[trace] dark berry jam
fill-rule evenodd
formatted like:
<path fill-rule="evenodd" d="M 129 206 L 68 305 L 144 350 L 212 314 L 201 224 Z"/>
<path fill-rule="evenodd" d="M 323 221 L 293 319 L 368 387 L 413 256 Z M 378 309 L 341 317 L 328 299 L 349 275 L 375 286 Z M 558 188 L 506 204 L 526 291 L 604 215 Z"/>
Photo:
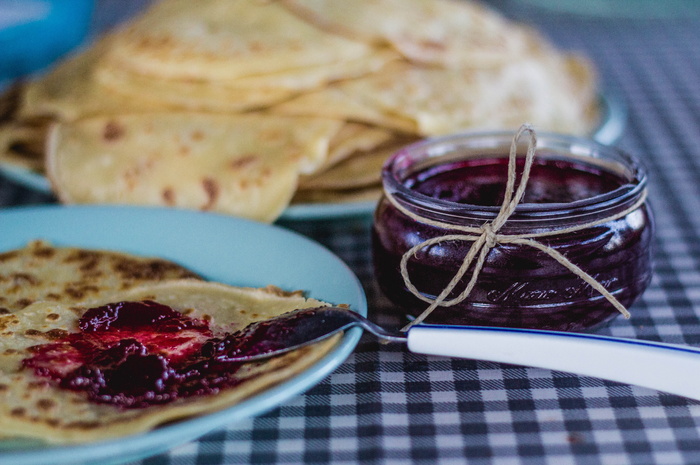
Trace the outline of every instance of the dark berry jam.
<path fill-rule="evenodd" d="M 150 301 L 136 302 L 120 302 L 90 309 L 79 320 L 79 332 L 70 334 L 58 341 L 33 347 L 33 355 L 23 361 L 24 366 L 33 370 L 39 376 L 49 378 L 62 388 L 86 393 L 90 401 L 125 408 L 140 408 L 172 402 L 177 399 L 217 393 L 222 389 L 233 387 L 241 381 L 235 375 L 242 363 L 229 360 L 233 356 L 252 355 L 270 350 L 267 336 L 275 336 L 261 331 L 254 332 L 243 330 L 214 338 L 206 321 L 191 318 L 163 305 Z"/>
<path fill-rule="evenodd" d="M 285 314 L 283 318 L 277 318 L 273 320 L 265 320 L 253 323 L 232 335 L 227 336 L 222 342 L 227 345 L 226 353 L 231 357 L 251 357 L 277 351 L 306 342 L 306 335 L 310 333 L 306 327 L 317 325 L 313 313 L 303 312 L 290 312 Z M 299 335 L 300 339 L 296 339 L 295 335 Z"/>
<path fill-rule="evenodd" d="M 643 196 L 647 177 L 637 162 L 614 149 L 576 138 L 550 135 L 539 139 L 537 154 L 522 202 L 498 233 L 512 235 L 552 233 L 536 240 L 559 252 L 599 282 L 627 308 L 643 293 L 651 278 L 651 245 L 654 221 L 646 204 L 634 207 Z M 426 323 L 519 327 L 577 331 L 598 327 L 618 315 L 619 311 L 594 289 L 554 259 L 537 249 L 519 244 L 497 244 L 488 254 L 475 286 L 466 300 L 453 306 L 440 306 L 427 317 Z M 383 172 L 384 186 L 404 208 L 415 214 L 444 224 L 477 228 L 497 215 L 506 188 L 508 153 L 512 136 L 499 133 L 438 139 L 411 146 L 391 157 Z M 375 212 L 373 232 L 373 256 L 376 277 L 382 291 L 395 305 L 392 311 L 403 318 L 420 315 L 430 304 L 413 295 L 407 287 L 399 268 L 401 258 L 410 249 L 426 240 L 450 234 L 460 234 L 458 230 L 422 223 L 398 210 L 385 196 Z M 411 281 L 425 298 L 435 299 L 456 274 L 473 242 L 467 241 L 445 241 L 422 249 L 408 261 L 408 273 Z M 569 233 L 557 234 L 555 230 L 589 224 L 631 209 L 621 217 Z M 454 298 L 465 289 L 471 276 L 469 271 L 446 300 Z M 499 146 L 501 152 L 483 151 L 482 146 Z M 583 148 L 591 152 L 591 157 L 579 156 Z M 522 172 L 522 162 L 519 158 L 518 173 Z M 577 156 L 568 155 L 575 146 Z"/>
<path fill-rule="evenodd" d="M 421 194 L 434 198 L 464 204 L 483 206 L 499 206 L 503 201 L 508 170 L 508 158 L 478 158 L 443 164 L 415 173 L 404 181 L 405 186 Z M 564 160 L 535 158 L 522 202 L 527 204 L 568 203 L 583 200 L 612 191 L 624 185 L 625 181 L 618 176 L 594 166 Z M 518 173 L 522 172 L 524 158 L 517 161 Z"/>

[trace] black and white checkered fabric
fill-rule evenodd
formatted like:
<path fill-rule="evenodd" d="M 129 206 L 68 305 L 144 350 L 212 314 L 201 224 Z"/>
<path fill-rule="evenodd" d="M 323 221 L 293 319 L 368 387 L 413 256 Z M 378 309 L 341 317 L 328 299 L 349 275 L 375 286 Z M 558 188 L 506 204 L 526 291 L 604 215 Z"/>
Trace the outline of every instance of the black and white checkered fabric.
<path fill-rule="evenodd" d="M 262 416 L 231 425 L 163 454 L 138 463 L 142 465 L 174 465 L 251 463 L 262 464 L 492 464 L 505 465 L 536 464 L 560 465 L 605 464 L 616 465 L 673 464 L 700 464 L 700 403 L 642 388 L 546 370 L 412 354 L 399 345 L 381 345 L 366 335 L 350 358 L 318 386 Z M 617 144 L 643 160 L 651 173 L 650 197 L 657 221 L 654 279 L 640 302 L 634 305 L 631 320 L 619 319 L 600 333 L 650 340 L 700 345 L 700 19 L 687 17 L 659 19 L 603 19 L 551 13 L 515 6 L 513 1 L 503 0 L 492 4 L 539 27 L 561 47 L 584 52 L 598 65 L 605 88 L 624 101 L 629 113 L 625 132 Z M 389 306 L 373 283 L 367 221 L 295 223 L 286 225 L 320 241 L 346 261 L 364 283 L 371 309 L 379 314 Z M 51 202 L 51 198 L 31 192 L 0 178 L 0 206 Z M 381 323 L 396 324 L 389 316 Z"/>

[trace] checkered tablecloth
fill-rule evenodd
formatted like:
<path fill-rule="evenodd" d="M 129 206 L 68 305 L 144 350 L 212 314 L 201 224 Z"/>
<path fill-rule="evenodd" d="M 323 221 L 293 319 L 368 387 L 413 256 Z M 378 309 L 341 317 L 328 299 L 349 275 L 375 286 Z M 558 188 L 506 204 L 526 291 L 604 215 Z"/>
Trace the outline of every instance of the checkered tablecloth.
<path fill-rule="evenodd" d="M 138 463 L 144 465 L 172 465 L 250 463 L 369 464 L 608 464 L 612 465 L 675 464 L 700 464 L 700 403 L 646 389 L 552 371 L 475 361 L 413 355 L 399 345 L 382 345 L 365 335 L 353 355 L 318 386 L 259 417 L 231 425 L 163 454 Z M 597 64 L 606 90 L 624 102 L 628 111 L 625 132 L 616 144 L 642 159 L 650 170 L 650 197 L 657 221 L 654 279 L 640 302 L 634 305 L 631 320 L 619 319 L 599 333 L 674 343 L 700 345 L 700 19 L 687 16 L 661 19 L 581 17 L 516 6 L 514 1 L 492 1 L 493 5 L 542 29 L 561 47 L 583 51 Z M 321 242 L 345 260 L 363 282 L 373 314 L 384 324 L 397 323 L 380 314 L 391 305 L 381 296 L 373 281 L 367 221 L 320 222 L 283 224 Z M 53 202 L 50 197 L 32 192 L 0 177 L 0 206 Z"/>

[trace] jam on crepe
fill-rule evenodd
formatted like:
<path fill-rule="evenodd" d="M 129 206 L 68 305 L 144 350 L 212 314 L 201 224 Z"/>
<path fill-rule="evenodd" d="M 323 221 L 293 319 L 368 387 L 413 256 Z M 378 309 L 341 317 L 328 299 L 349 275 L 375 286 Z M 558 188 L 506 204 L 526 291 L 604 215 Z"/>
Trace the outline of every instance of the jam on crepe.
<path fill-rule="evenodd" d="M 89 309 L 79 320 L 79 332 L 69 334 L 51 343 L 32 347 L 33 355 L 23 361 L 24 366 L 33 370 L 39 376 L 51 379 L 62 388 L 86 393 L 90 401 L 125 408 L 140 408 L 172 402 L 177 399 L 217 393 L 222 389 L 232 387 L 239 383 L 236 374 L 242 363 L 229 361 L 230 356 L 245 354 L 254 354 L 268 350 L 270 342 L 263 330 L 246 335 L 246 329 L 215 338 L 206 321 L 188 317 L 167 306 L 151 301 L 120 302 Z"/>

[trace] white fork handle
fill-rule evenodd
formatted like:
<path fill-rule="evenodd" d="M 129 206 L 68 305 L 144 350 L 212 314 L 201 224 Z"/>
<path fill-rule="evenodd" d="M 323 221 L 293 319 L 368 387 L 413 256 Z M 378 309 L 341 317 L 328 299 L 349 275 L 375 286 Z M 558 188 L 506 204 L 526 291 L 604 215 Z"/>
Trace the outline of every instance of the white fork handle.
<path fill-rule="evenodd" d="M 700 399 L 700 349 L 689 346 L 665 344 L 633 339 L 616 338 L 590 334 L 489 327 L 416 325 L 408 331 L 408 349 L 416 353 L 491 361 L 562 371 L 645 387 L 698 400 Z"/>

